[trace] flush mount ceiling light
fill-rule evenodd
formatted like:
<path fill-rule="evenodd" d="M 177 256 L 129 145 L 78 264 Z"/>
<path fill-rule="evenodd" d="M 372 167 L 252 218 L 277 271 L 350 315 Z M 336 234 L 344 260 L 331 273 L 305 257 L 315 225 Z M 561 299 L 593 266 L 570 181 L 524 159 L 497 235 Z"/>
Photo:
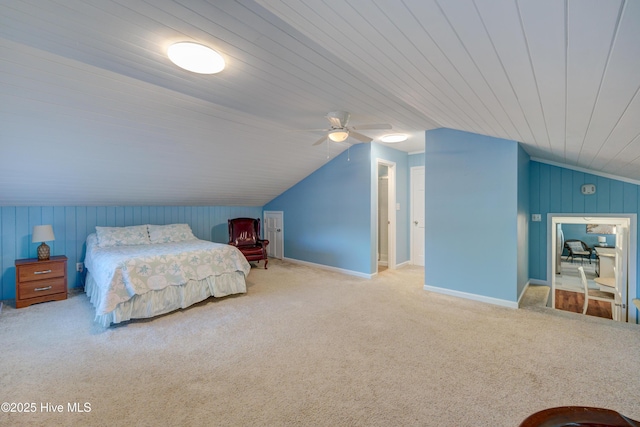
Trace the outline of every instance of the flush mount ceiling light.
<path fill-rule="evenodd" d="M 172 62 L 178 66 L 189 71 L 202 74 L 214 74 L 223 70 L 225 66 L 224 58 L 219 53 L 208 47 L 203 45 L 191 42 L 178 42 L 170 46 L 167 51 L 167 55 Z"/>
<path fill-rule="evenodd" d="M 348 138 L 349 134 L 347 130 L 339 129 L 333 131 L 328 134 L 329 139 L 330 139 L 335 142 L 342 142 L 346 140 Z"/>
<path fill-rule="evenodd" d="M 381 141 L 387 143 L 396 143 L 405 141 L 408 139 L 407 135 L 403 134 L 388 134 L 390 135 L 385 135 L 381 137 Z"/>

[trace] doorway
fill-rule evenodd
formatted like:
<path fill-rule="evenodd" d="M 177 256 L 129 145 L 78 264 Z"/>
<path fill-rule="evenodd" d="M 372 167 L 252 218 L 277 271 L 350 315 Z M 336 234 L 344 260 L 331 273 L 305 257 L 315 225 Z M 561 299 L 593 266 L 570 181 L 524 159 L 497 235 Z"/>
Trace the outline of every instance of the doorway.
<path fill-rule="evenodd" d="M 270 241 L 267 247 L 267 255 L 271 258 L 283 259 L 284 254 L 283 221 L 283 211 L 264 211 L 264 229 L 263 231 L 266 239 Z"/>
<path fill-rule="evenodd" d="M 424 223 L 425 201 L 425 169 L 423 165 L 418 167 L 411 167 L 410 172 L 411 204 L 410 232 L 411 264 L 419 266 L 424 266 L 424 260 L 425 232 Z"/>
<path fill-rule="evenodd" d="M 388 179 L 388 167 L 385 165 L 378 165 L 378 242 L 377 255 L 378 269 L 381 270 L 381 267 L 388 267 L 388 250 L 389 240 L 388 236 L 389 232 L 389 216 L 388 212 L 389 208 L 388 193 L 389 186 Z"/>
<path fill-rule="evenodd" d="M 615 268 L 611 270 L 611 278 L 615 283 L 615 293 L 616 301 L 613 308 L 614 318 L 620 321 L 636 323 L 636 311 L 629 308 L 629 302 L 636 297 L 636 290 L 637 264 L 628 260 L 635 260 L 637 252 L 636 214 L 618 214 L 614 215 L 592 214 L 548 214 L 548 245 L 547 274 L 551 282 L 551 307 L 556 309 L 556 289 L 565 289 L 572 286 L 579 288 L 582 284 L 576 268 L 582 266 L 587 276 L 588 282 L 590 287 L 598 288 L 598 277 L 604 272 L 599 271 L 601 257 L 605 262 L 603 252 L 588 259 L 581 259 L 571 260 L 579 264 L 569 264 L 561 259 L 564 246 L 564 241 L 578 237 L 578 240 L 590 240 L 587 246 L 598 249 L 602 246 L 607 246 Z M 581 229 L 582 235 L 566 234 L 567 229 Z M 611 231 L 589 234 L 589 229 L 593 230 L 607 228 Z"/>
<path fill-rule="evenodd" d="M 395 163 L 381 159 L 377 159 L 376 166 L 376 203 L 375 210 L 377 219 L 376 236 L 376 273 L 387 268 L 392 269 L 396 269 L 396 249 L 395 245 L 396 231 L 396 225 Z"/>

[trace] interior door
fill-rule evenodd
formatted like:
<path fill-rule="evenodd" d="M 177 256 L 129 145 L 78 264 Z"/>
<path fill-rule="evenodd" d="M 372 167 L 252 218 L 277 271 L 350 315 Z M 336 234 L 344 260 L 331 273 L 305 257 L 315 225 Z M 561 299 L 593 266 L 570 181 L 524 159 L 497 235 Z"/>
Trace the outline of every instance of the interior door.
<path fill-rule="evenodd" d="M 424 266 L 424 242 L 425 233 L 424 222 L 425 200 L 425 174 L 424 167 L 415 167 L 411 169 L 411 258 L 414 265 Z"/>
<path fill-rule="evenodd" d="M 389 219 L 388 184 L 388 174 L 386 165 L 379 167 L 379 174 L 381 173 L 380 169 L 383 169 L 385 175 L 378 178 L 378 259 L 378 264 L 384 266 L 388 265 L 388 255 L 389 233 L 390 223 Z"/>
<path fill-rule="evenodd" d="M 627 296 L 628 276 L 627 251 L 624 249 L 627 247 L 629 235 L 629 228 L 622 225 L 616 225 L 616 232 L 615 255 L 615 267 L 614 272 L 616 288 L 616 306 L 614 312 L 614 320 L 625 322 L 627 321 Z"/>
<path fill-rule="evenodd" d="M 283 240 L 283 211 L 264 211 L 264 228 L 265 238 L 269 240 L 269 244 L 267 247 L 267 255 L 273 258 L 282 259 L 284 255 Z"/>

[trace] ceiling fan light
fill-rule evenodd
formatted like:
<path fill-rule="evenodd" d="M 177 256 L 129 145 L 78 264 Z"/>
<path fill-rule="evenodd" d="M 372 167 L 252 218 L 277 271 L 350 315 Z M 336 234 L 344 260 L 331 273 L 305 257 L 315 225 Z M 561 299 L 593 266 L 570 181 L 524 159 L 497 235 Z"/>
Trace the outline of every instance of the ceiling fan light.
<path fill-rule="evenodd" d="M 381 141 L 387 143 L 396 143 L 406 141 L 408 138 L 408 136 L 404 134 L 388 134 L 390 135 L 385 135 L 381 137 Z"/>
<path fill-rule="evenodd" d="M 328 136 L 332 141 L 337 142 L 341 142 L 345 141 L 348 137 L 349 133 L 345 130 L 335 130 L 331 132 L 330 132 Z"/>
<path fill-rule="evenodd" d="M 170 45 L 167 52 L 168 57 L 173 63 L 182 68 L 195 73 L 204 74 L 214 74 L 223 70 L 225 66 L 224 58 L 216 51 L 206 46 L 191 42 L 180 42 Z"/>

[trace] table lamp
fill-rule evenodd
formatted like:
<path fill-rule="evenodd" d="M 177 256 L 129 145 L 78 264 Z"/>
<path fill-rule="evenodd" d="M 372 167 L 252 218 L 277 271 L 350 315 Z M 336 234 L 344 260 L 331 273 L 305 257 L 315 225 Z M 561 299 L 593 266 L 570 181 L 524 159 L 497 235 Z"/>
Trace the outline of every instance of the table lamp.
<path fill-rule="evenodd" d="M 44 242 L 49 241 L 54 241 L 55 239 L 54 233 L 51 225 L 39 225 L 33 227 L 32 243 L 42 242 L 40 246 L 37 248 L 38 258 L 39 261 L 49 260 L 50 256 L 50 247 Z"/>
<path fill-rule="evenodd" d="M 606 237 L 604 236 L 598 236 L 598 242 L 599 246 L 607 246 Z"/>

